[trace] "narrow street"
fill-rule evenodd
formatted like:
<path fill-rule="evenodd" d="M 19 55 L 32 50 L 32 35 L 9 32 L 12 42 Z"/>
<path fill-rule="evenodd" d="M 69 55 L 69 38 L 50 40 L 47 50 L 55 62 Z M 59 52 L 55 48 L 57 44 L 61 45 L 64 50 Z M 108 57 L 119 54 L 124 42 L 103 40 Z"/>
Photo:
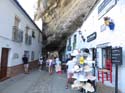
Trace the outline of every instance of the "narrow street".
<path fill-rule="evenodd" d="M 78 91 L 71 90 L 69 87 L 69 89 L 65 89 L 66 75 L 66 74 L 59 75 L 55 73 L 53 75 L 49 75 L 48 72 L 44 71 L 40 72 L 36 70 L 37 71 L 34 71 L 29 74 L 21 74 L 17 76 L 10 79 L 6 80 L 2 82 L 0 82 L 0 93 L 77 93 Z"/>

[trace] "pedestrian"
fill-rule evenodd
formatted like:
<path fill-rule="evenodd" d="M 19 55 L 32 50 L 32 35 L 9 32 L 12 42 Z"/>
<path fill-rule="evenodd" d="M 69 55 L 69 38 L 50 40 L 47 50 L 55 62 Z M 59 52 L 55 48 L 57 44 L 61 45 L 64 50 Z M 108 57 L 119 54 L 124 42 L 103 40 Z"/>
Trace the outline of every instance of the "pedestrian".
<path fill-rule="evenodd" d="M 51 57 L 53 56 L 49 57 L 48 62 L 48 70 L 50 75 L 52 75 L 53 71 L 53 57 Z"/>
<path fill-rule="evenodd" d="M 46 68 L 46 58 L 47 57 L 43 56 L 42 68 L 44 71 Z"/>
<path fill-rule="evenodd" d="M 24 57 L 23 55 L 22 59 L 24 67 L 24 73 L 27 74 L 29 73 L 29 66 L 28 62 L 28 58 L 24 53 Z"/>
<path fill-rule="evenodd" d="M 64 70 L 65 74 L 67 71 L 67 67 L 66 63 L 70 60 L 71 60 L 71 54 L 67 54 L 69 55 L 66 55 L 64 66 Z"/>
<path fill-rule="evenodd" d="M 43 68 L 43 59 L 42 55 L 39 59 L 39 70 L 40 72 Z"/>
<path fill-rule="evenodd" d="M 61 62 L 57 56 L 56 60 L 55 69 L 58 74 L 62 74 L 61 67 Z"/>
<path fill-rule="evenodd" d="M 73 53 L 71 55 L 71 59 L 66 63 L 67 67 L 67 76 L 66 89 L 68 88 L 68 84 L 74 79 L 72 79 L 73 73 L 73 69 L 77 62 L 76 55 L 77 54 Z"/>

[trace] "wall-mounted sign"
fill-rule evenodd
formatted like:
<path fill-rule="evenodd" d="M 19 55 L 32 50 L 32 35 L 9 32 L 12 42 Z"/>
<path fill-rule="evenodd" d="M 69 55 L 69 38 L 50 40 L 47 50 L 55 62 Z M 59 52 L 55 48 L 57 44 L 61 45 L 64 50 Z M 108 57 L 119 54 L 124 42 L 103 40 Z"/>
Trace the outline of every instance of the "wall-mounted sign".
<path fill-rule="evenodd" d="M 18 59 L 19 58 L 19 54 L 18 53 L 14 53 L 13 55 L 13 59 Z"/>
<path fill-rule="evenodd" d="M 98 13 L 99 19 L 109 11 L 112 7 L 116 5 L 117 1 L 118 0 L 103 0 L 103 1 L 98 8 Z"/>
<path fill-rule="evenodd" d="M 117 48 L 112 48 L 112 63 L 121 65 L 122 63 L 122 47 L 115 47 Z"/>
<path fill-rule="evenodd" d="M 95 40 L 97 36 L 97 33 L 95 32 L 91 34 L 92 35 L 87 36 L 87 42 L 89 42 Z"/>

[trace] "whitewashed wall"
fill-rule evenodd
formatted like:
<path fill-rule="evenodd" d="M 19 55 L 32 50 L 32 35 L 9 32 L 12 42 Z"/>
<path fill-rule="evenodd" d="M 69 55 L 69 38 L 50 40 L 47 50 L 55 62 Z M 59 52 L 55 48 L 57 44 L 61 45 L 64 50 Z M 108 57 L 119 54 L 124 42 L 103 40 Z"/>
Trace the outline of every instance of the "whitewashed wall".
<path fill-rule="evenodd" d="M 98 66 L 101 67 L 102 63 L 102 57 L 101 48 L 97 48 L 98 45 L 100 44 L 107 43 L 109 42 L 108 46 L 110 46 L 110 44 L 113 48 L 115 46 L 119 46 L 123 47 L 123 65 L 119 66 L 118 80 L 119 80 L 118 82 L 119 86 L 118 84 L 119 89 L 123 92 L 121 93 L 125 93 L 125 87 L 124 89 L 125 83 L 125 73 L 124 75 L 125 71 L 125 33 L 124 35 L 125 29 L 125 10 L 124 12 L 125 6 L 125 0 L 118 0 L 117 5 L 116 5 L 100 19 L 98 19 L 98 7 L 103 0 L 101 0 L 94 9 L 87 19 L 83 24 L 81 27 L 81 30 L 84 37 L 85 35 L 85 38 L 88 38 L 86 37 L 94 32 L 97 32 L 97 38 L 94 40 L 88 43 L 88 42 L 83 43 L 83 47 L 79 42 L 79 44 L 77 44 L 77 48 L 81 48 L 81 45 L 84 49 L 84 47 L 92 48 L 96 47 L 97 49 L 97 56 Z M 107 16 L 113 19 L 113 20 L 115 24 L 115 30 L 113 31 L 109 30 L 109 28 L 107 27 L 105 28 L 107 29 L 102 32 L 100 31 L 100 27 L 103 23 L 104 25 L 104 19 L 102 18 L 106 17 Z M 114 88 L 115 84 L 115 68 L 113 64 L 113 83 L 111 84 L 107 82 L 104 83 L 109 86 L 113 86 Z M 76 41 L 80 41 L 80 37 L 76 38 L 79 39 Z M 73 35 L 70 37 L 73 38 Z"/>
<path fill-rule="evenodd" d="M 36 27 L 28 18 L 19 8 L 16 4 L 14 6 L 14 3 L 10 0 L 0 0 L 0 14 L 1 12 L 0 17 L 0 58 L 1 56 L 1 52 L 3 51 L 1 51 L 3 47 L 6 48 L 10 48 L 8 62 L 8 66 L 14 66 L 20 64 L 22 64 L 22 57 L 24 53 L 25 50 L 30 52 L 30 56 L 29 61 L 31 61 L 31 51 L 34 51 L 35 53 L 35 59 L 33 60 L 37 60 L 41 51 L 41 48 L 42 46 L 40 42 L 38 42 L 38 34 L 40 34 L 39 30 Z M 14 25 L 15 16 L 17 15 L 20 19 L 21 20 L 20 22 L 19 29 L 23 30 L 23 42 L 21 43 L 17 43 L 12 41 L 12 29 Z M 33 29 L 35 29 L 35 38 L 32 38 L 32 45 L 25 45 L 25 27 L 28 26 Z M 19 58 L 15 59 L 13 59 L 13 54 L 15 53 L 19 54 Z M 29 31 L 30 35 L 32 32 L 31 28 Z"/>

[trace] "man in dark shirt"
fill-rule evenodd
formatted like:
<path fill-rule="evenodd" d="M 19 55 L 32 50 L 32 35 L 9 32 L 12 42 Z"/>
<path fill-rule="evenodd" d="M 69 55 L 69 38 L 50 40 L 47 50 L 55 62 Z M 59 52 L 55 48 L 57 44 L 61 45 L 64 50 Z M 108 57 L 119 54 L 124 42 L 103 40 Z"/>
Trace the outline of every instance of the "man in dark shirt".
<path fill-rule="evenodd" d="M 29 69 L 28 58 L 25 54 L 22 59 L 24 66 L 24 73 L 27 74 L 29 73 Z"/>

